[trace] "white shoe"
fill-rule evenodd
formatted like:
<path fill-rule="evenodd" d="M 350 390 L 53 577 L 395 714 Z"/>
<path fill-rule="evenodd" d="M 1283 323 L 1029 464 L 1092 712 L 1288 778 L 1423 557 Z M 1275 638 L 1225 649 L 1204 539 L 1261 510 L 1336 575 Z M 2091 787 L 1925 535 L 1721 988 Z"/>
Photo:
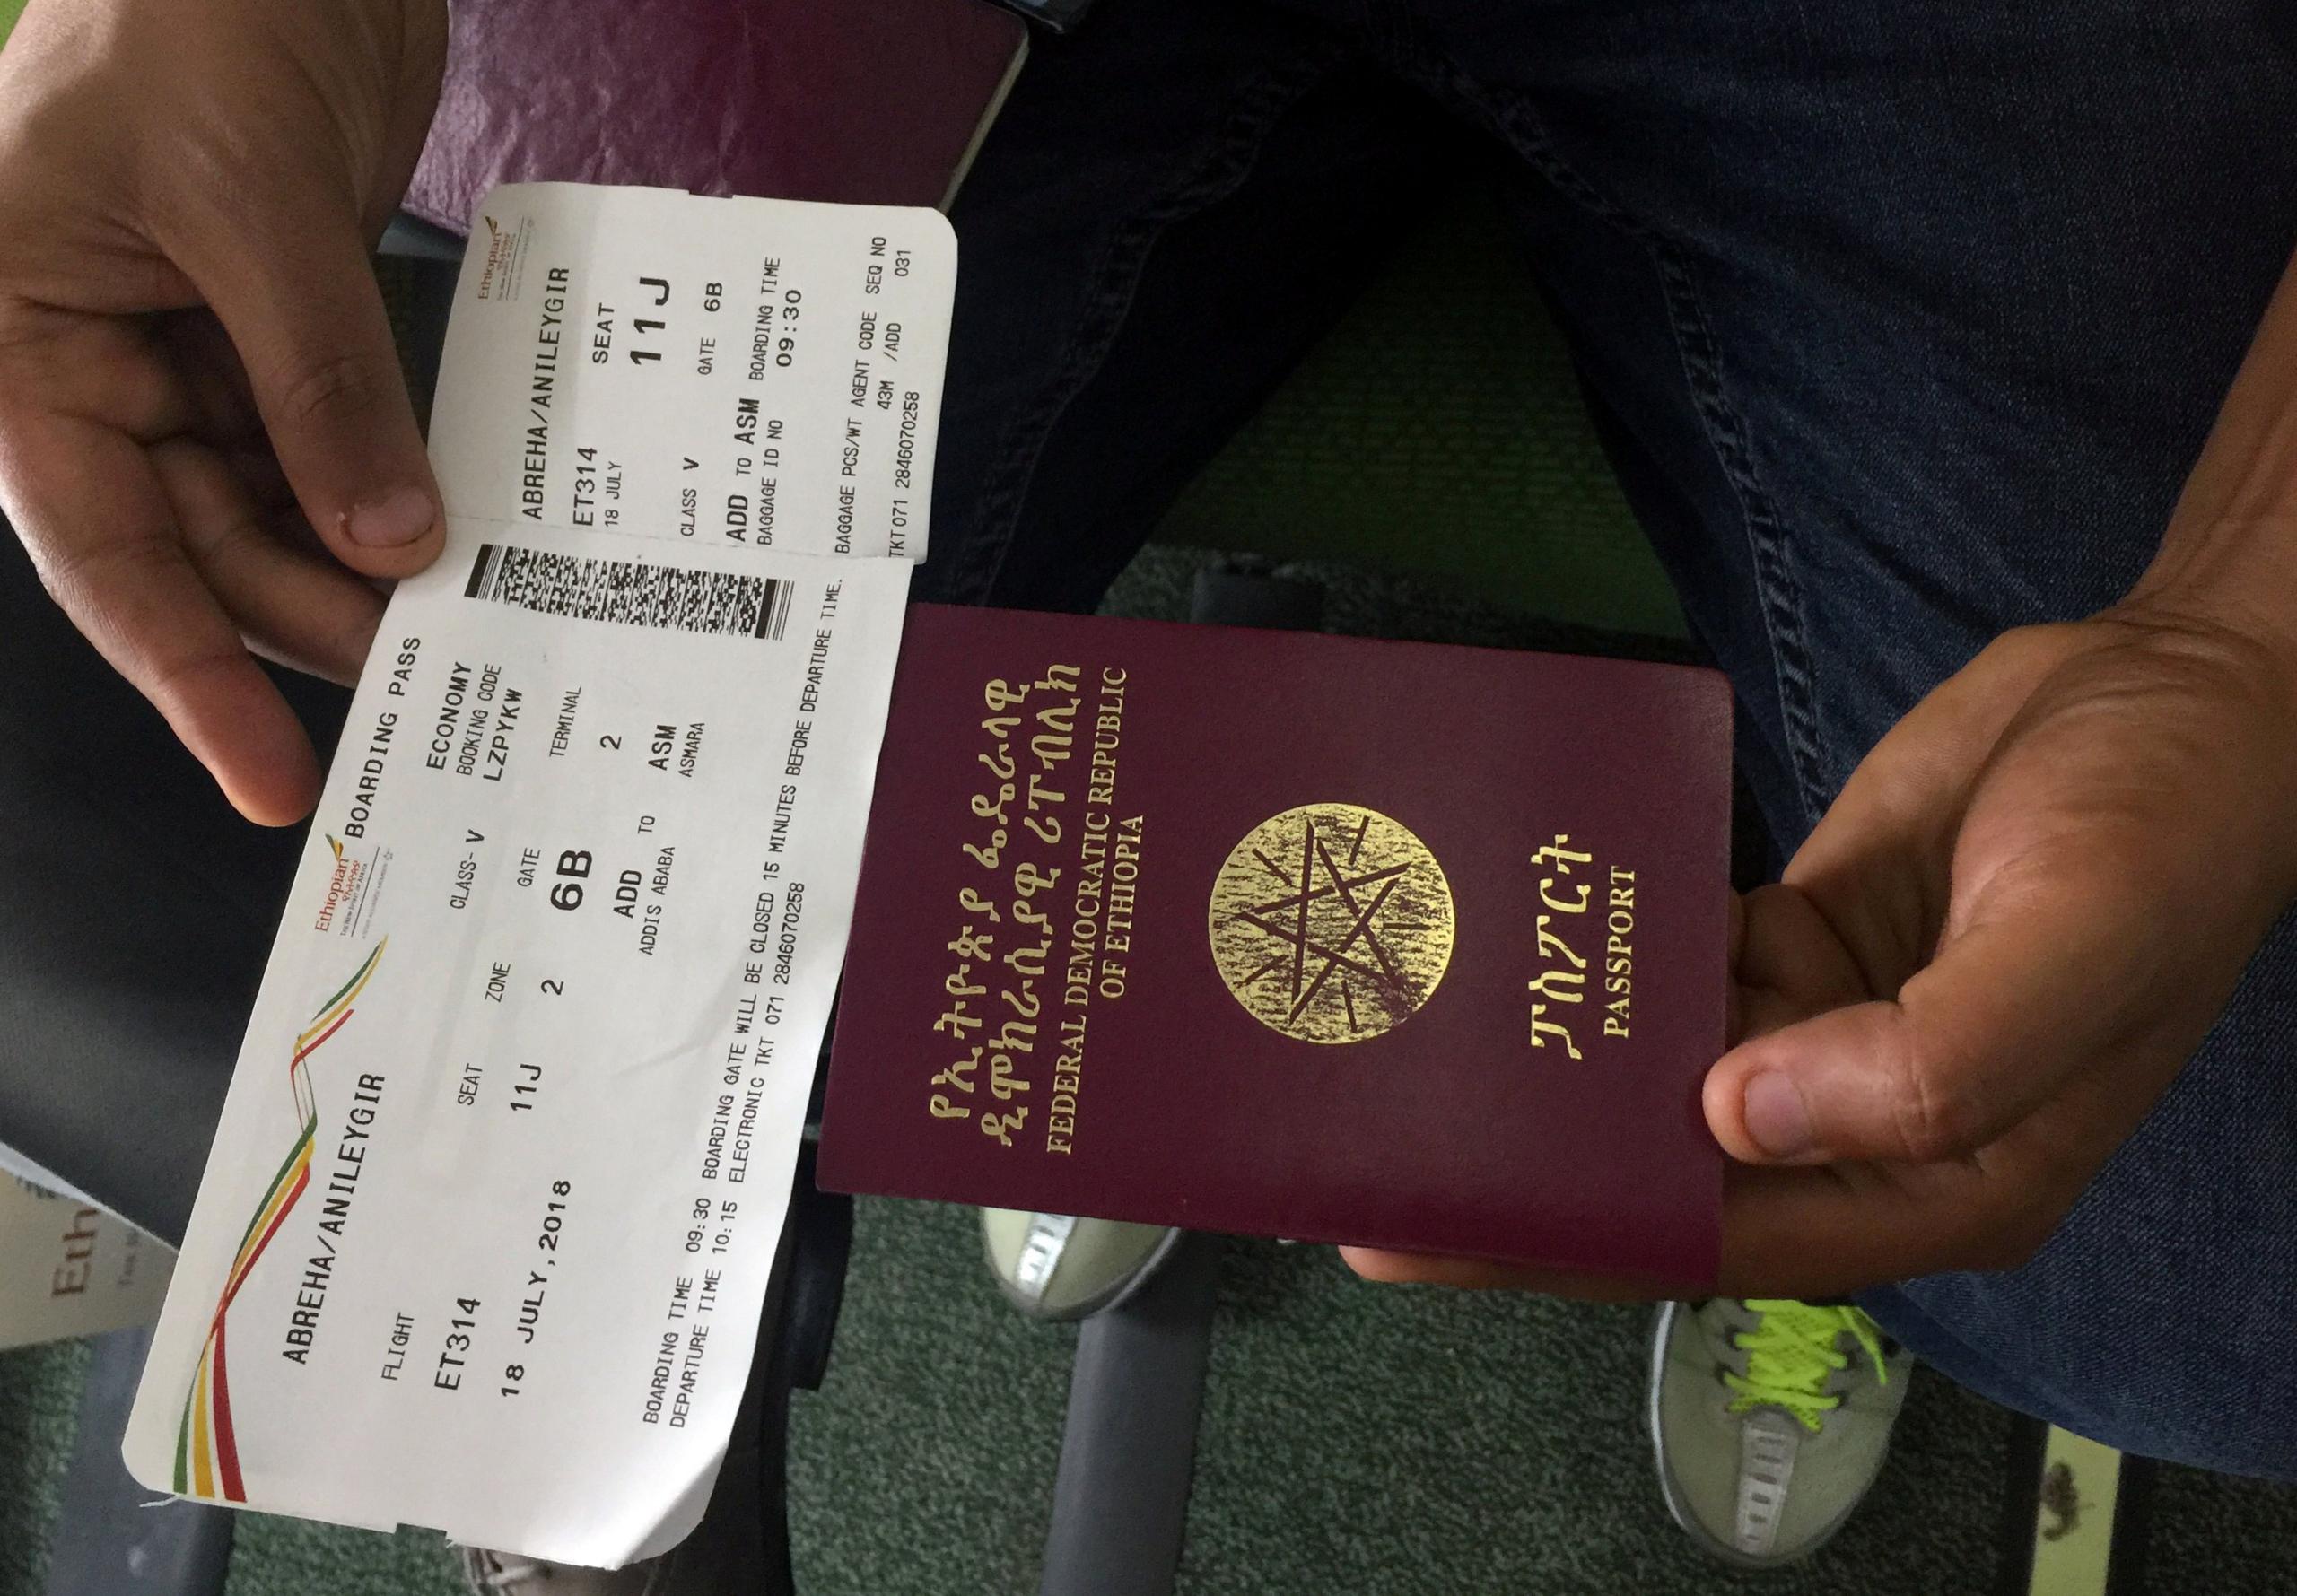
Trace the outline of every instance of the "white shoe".
<path fill-rule="evenodd" d="M 1025 1315 L 1044 1321 L 1074 1320 L 1117 1305 L 1147 1280 L 1169 1254 L 1183 1233 L 1174 1228 L 986 1208 L 981 1211 L 984 1252 L 1004 1295 Z"/>
<path fill-rule="evenodd" d="M 1854 1306 L 1820 1306 L 1790 1300 L 1714 1298 L 1703 1304 L 1669 1303 L 1659 1313 L 1654 1339 L 1649 1416 L 1663 1492 L 1672 1516 L 1704 1548 L 1734 1565 L 1767 1567 L 1806 1557 L 1836 1532 L 1871 1487 L 1887 1453 L 1890 1432 L 1905 1398 L 1914 1361 Z"/>

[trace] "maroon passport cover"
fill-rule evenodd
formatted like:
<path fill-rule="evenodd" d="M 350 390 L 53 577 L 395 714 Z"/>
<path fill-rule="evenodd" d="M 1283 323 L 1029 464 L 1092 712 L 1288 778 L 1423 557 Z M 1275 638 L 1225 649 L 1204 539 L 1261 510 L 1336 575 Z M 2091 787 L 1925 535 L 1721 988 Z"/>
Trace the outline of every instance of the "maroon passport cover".
<path fill-rule="evenodd" d="M 1725 1044 L 1730 695 L 1715 672 L 1611 660 L 1283 632 L 919 606 L 911 611 L 876 788 L 834 1046 L 818 1173 L 834 1189 L 1498 1259 L 1701 1287 L 1716 1274 L 1722 1161 L 1698 1106 L 1700 1078 Z"/>
<path fill-rule="evenodd" d="M 1026 27 L 1017 16 L 974 0 L 458 0 L 440 109 L 406 203 L 410 211 L 459 234 L 482 196 L 498 182 L 547 180 L 652 185 L 704 193 L 930 206 L 945 203 L 1026 50 Z"/>

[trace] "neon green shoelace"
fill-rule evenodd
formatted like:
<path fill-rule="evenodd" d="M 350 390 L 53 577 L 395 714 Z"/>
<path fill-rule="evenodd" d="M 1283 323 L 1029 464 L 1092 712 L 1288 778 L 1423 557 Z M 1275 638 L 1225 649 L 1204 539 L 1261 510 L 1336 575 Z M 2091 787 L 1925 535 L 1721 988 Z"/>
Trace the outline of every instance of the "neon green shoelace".
<path fill-rule="evenodd" d="M 1741 1414 L 1759 1406 L 1773 1405 L 1790 1412 L 1807 1430 L 1815 1433 L 1821 1427 L 1821 1416 L 1840 1406 L 1841 1395 L 1822 1391 L 1831 1374 L 1848 1367 L 1849 1358 L 1835 1346 L 1838 1335 L 1848 1331 L 1873 1362 L 1880 1381 L 1888 1383 L 1879 1327 L 1863 1312 L 1851 1306 L 1821 1306 L 1787 1299 L 1746 1299 L 1743 1305 L 1761 1320 L 1755 1330 L 1734 1333 L 1733 1345 L 1748 1355 L 1747 1372 L 1743 1376 L 1727 1370 L 1722 1374 L 1725 1385 L 1736 1394 L 1728 1410 Z"/>

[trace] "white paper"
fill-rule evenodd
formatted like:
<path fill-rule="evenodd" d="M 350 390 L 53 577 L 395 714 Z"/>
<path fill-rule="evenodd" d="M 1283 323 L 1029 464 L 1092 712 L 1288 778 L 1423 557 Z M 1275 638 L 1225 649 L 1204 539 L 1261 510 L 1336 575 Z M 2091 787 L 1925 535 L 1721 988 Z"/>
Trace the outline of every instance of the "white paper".
<path fill-rule="evenodd" d="M 695 284 L 734 275 L 767 233 L 811 309 L 867 284 L 878 239 L 940 240 L 930 282 L 908 281 L 904 363 L 945 342 L 952 283 L 946 225 L 933 214 L 547 187 L 500 190 L 484 207 L 527 240 L 514 256 L 489 255 L 482 226 L 466 264 L 434 424 L 434 449 L 451 507 L 447 554 L 396 593 L 352 708 L 256 1008 L 125 1445 L 131 1471 L 154 1488 L 347 1524 L 428 1524 L 462 1540 L 570 1564 L 615 1566 L 682 1539 L 705 1505 L 747 1373 L 815 1066 L 841 964 L 911 567 L 905 558 L 792 554 L 795 506 L 834 506 L 843 484 L 886 484 L 886 458 L 845 455 L 852 354 L 865 324 L 825 315 L 802 362 L 775 372 L 771 412 L 783 417 L 775 545 L 681 532 L 659 506 L 680 476 L 738 482 L 729 433 L 747 413 L 668 360 L 538 393 L 530 386 L 544 283 L 569 280 L 568 327 L 642 263 Z M 524 430 L 545 423 L 543 520 L 522 514 Z M 929 461 L 939 395 L 938 354 L 911 448 Z M 594 448 L 598 486 L 579 527 L 569 492 Z M 921 480 L 906 529 L 922 548 L 927 493 Z"/>
<path fill-rule="evenodd" d="M 83 1198 L 10 1176 L 0 1178 L 0 1349 L 91 1335 L 151 1321 L 159 1313 L 172 1263 L 172 1253 L 163 1244 Z"/>
<path fill-rule="evenodd" d="M 0 1175 L 10 1176 L 51 1193 L 72 1198 L 83 1205 L 101 1208 L 105 1207 L 91 1195 L 12 1147 L 0 1142 Z"/>
<path fill-rule="evenodd" d="M 955 275 L 955 240 L 945 218 L 933 210 L 694 197 L 671 190 L 533 185 L 497 188 L 475 217 L 433 410 L 431 449 L 451 513 L 748 549 L 923 558 Z"/>

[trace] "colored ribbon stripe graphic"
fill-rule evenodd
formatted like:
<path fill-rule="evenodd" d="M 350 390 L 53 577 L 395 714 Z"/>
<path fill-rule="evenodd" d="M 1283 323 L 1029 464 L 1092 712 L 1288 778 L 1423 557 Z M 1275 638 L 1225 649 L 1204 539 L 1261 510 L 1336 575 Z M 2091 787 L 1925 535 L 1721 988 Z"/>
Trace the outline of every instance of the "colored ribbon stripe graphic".
<path fill-rule="evenodd" d="M 307 1061 L 352 1018 L 354 1004 L 374 974 L 388 941 L 379 942 L 354 974 L 319 1010 L 296 1039 L 288 1069 L 290 1091 L 300 1126 L 299 1136 L 270 1182 L 245 1229 L 211 1321 L 179 1429 L 173 1483 L 176 1494 L 238 1502 L 246 1501 L 231 1419 L 226 1356 L 226 1321 L 241 1286 L 308 1188 L 318 1121 L 316 1099 Z"/>

